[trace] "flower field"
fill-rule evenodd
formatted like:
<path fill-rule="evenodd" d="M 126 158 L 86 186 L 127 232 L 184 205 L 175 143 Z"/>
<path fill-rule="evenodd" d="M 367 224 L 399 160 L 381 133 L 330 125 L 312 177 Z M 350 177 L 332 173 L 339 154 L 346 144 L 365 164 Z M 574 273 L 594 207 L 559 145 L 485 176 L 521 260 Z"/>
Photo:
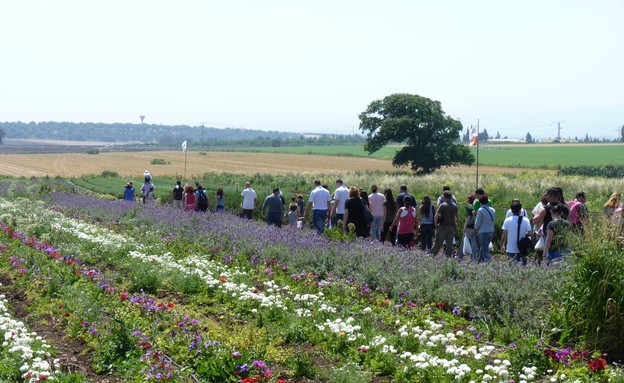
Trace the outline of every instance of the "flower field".
<path fill-rule="evenodd" d="M 56 191 L 54 186 L 13 184 L 0 186 L 0 194 L 31 196 L 0 198 L 0 294 L 0 328 L 5 338 L 0 350 L 0 381 L 28 382 L 46 380 L 62 382 L 111 381 L 229 382 L 549 382 L 624 382 L 622 371 L 612 363 L 622 348 L 614 347 L 609 356 L 596 346 L 600 339 L 585 339 L 583 331 L 565 331 L 564 323 L 576 328 L 565 312 L 573 304 L 563 298 L 573 286 L 580 272 L 577 262 L 565 262 L 549 267 L 518 267 L 499 260 L 486 265 L 449 261 L 361 240 L 353 242 L 331 241 L 310 231 L 281 230 L 226 214 L 185 213 L 166 206 L 146 206 Z M 70 373 L 63 365 L 63 356 L 56 346 L 64 341 L 82 345 L 79 352 L 89 357 L 89 367 Z M 616 313 L 608 317 L 606 337 L 617 333 L 622 291 L 616 281 L 610 281 L 615 292 L 609 297 Z M 41 339 L 27 329 L 29 324 L 45 323 L 59 333 L 60 339 Z M 20 323 L 6 298 L 20 292 L 29 320 Z"/>

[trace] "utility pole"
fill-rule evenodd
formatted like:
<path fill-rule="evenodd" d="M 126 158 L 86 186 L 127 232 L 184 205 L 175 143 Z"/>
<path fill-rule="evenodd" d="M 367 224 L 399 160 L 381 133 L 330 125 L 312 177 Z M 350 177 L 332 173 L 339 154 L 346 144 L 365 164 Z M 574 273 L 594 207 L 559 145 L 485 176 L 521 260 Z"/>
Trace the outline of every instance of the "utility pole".
<path fill-rule="evenodd" d="M 201 127 L 202 141 L 202 149 L 201 151 L 203 154 L 204 150 L 204 126 L 205 122 L 200 122 Z"/>
<path fill-rule="evenodd" d="M 557 123 L 558 127 L 558 129 L 557 140 L 561 140 L 560 130 L 564 128 L 561 128 L 561 124 L 565 122 L 566 121 L 557 121 L 553 123 Z"/>

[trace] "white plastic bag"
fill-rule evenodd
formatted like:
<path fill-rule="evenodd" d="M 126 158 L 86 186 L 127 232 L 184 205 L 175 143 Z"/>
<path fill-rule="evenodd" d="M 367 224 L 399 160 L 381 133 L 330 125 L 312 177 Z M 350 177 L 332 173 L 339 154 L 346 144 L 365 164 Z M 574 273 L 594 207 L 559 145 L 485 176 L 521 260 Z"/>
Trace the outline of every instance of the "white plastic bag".
<path fill-rule="evenodd" d="M 466 235 L 464 235 L 463 242 L 463 254 L 466 256 L 471 255 L 473 254 L 473 250 L 469 240 Z"/>
<path fill-rule="evenodd" d="M 544 236 L 540 236 L 534 248 L 538 251 L 543 251 L 545 246 L 545 243 Z"/>
<path fill-rule="evenodd" d="M 488 249 L 490 253 L 494 251 L 492 242 L 489 242 L 488 247 Z"/>

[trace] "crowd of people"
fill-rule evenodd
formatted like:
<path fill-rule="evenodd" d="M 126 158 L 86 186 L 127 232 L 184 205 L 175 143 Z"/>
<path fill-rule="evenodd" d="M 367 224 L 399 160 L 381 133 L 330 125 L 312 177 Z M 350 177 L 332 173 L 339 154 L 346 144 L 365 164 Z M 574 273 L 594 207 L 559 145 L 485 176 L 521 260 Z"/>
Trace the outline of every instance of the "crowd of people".
<path fill-rule="evenodd" d="M 497 230 L 495 220 L 497 212 L 492 206 L 492 200 L 481 187 L 466 196 L 466 203 L 463 207 L 447 185 L 442 188 L 442 194 L 433 202 L 431 196 L 424 196 L 419 202 L 408 190 L 407 185 L 401 185 L 395 199 L 392 189 L 386 187 L 381 194 L 377 185 L 370 185 L 370 194 L 363 188 L 347 187 L 341 179 L 336 179 L 333 193 L 318 180 L 314 180 L 314 188 L 310 193 L 306 205 L 303 195 L 292 195 L 288 207 L 282 192 L 276 186 L 259 207 L 260 212 L 268 224 L 280 227 L 285 224 L 291 227 L 304 228 L 308 222 L 320 234 L 342 221 L 347 231 L 354 231 L 355 236 L 409 248 L 418 247 L 435 257 L 443 249 L 446 257 L 469 258 L 478 262 L 489 262 Z M 539 256 L 551 262 L 571 252 L 569 240 L 570 233 L 583 233 L 583 221 L 589 217 L 585 192 L 578 192 L 573 200 L 565 201 L 563 189 L 555 186 L 547 189 L 544 195 L 529 214 L 518 199 L 511 201 L 501 228 L 500 250 L 512 260 L 526 264 L 528 255 L 533 248 Z M 195 187 L 177 182 L 172 191 L 173 206 L 182 210 L 204 212 L 211 209 L 210 199 L 201 184 L 196 182 Z M 257 194 L 248 181 L 242 191 L 241 217 L 252 219 L 259 206 Z M 613 193 L 604 206 L 604 212 L 615 225 L 624 225 L 623 205 L 620 193 Z M 151 174 L 146 170 L 141 190 L 142 202 L 146 204 L 155 203 L 154 186 L 151 182 Z M 225 208 L 225 196 L 222 188 L 218 188 L 214 197 L 214 212 L 223 212 Z M 131 182 L 126 185 L 124 200 L 136 200 L 134 187 Z M 465 209 L 466 220 L 460 223 L 460 209 Z M 457 247 L 456 236 L 460 227 L 463 234 Z"/>

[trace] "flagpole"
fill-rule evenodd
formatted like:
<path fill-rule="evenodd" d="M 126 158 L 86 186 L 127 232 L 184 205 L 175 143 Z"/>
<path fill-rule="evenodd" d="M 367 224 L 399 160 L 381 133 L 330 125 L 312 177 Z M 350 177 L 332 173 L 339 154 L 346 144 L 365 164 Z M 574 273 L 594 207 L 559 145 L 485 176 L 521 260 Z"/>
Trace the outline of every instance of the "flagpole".
<path fill-rule="evenodd" d="M 476 188 L 479 188 L 479 149 L 480 141 L 478 137 L 479 133 L 479 118 L 477 121 L 477 146 L 476 165 Z"/>
<path fill-rule="evenodd" d="M 184 161 L 185 159 L 184 164 L 184 178 L 186 181 L 186 176 L 187 160 L 187 152 L 188 151 L 184 150 L 184 154 L 185 156 Z"/>

